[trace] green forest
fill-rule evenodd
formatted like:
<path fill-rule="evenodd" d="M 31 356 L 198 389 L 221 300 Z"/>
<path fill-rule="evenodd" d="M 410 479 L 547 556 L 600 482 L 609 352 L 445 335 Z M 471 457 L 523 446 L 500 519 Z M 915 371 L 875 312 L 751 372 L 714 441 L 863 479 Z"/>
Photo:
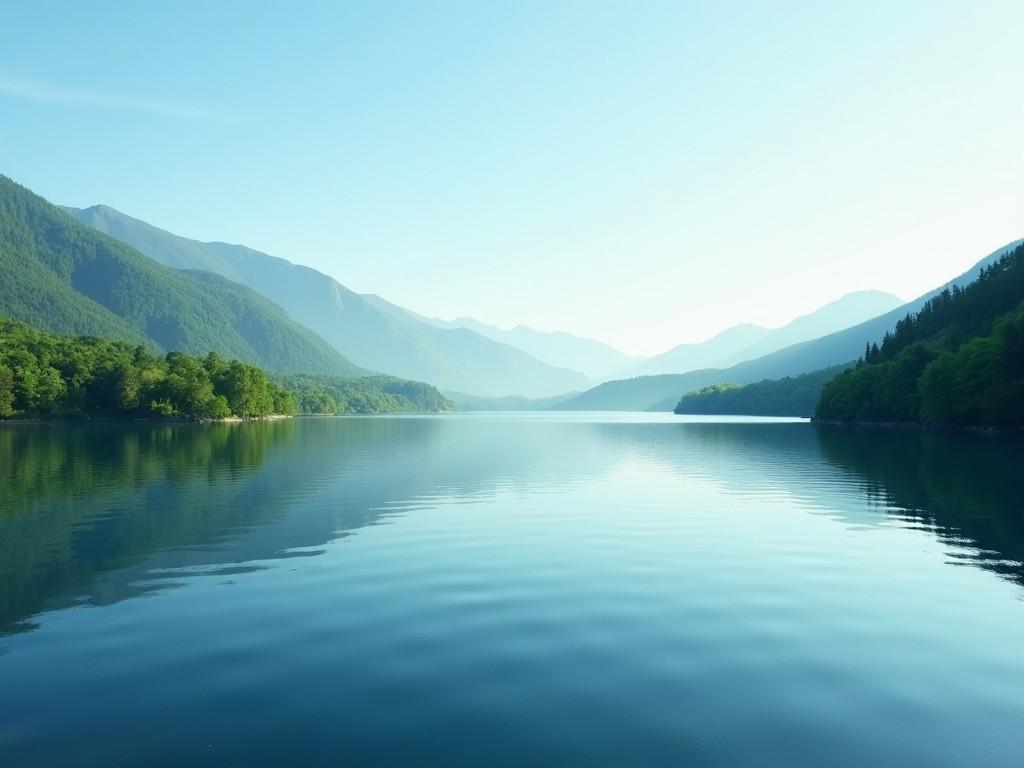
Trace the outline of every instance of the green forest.
<path fill-rule="evenodd" d="M 299 412 L 305 414 L 328 414 L 351 413 L 364 414 L 387 413 L 438 412 L 451 411 L 455 407 L 433 385 L 382 375 L 351 379 L 322 375 L 290 375 L 278 377 L 277 381 L 296 398 Z"/>
<path fill-rule="evenodd" d="M 715 384 L 691 392 L 680 399 L 674 410 L 675 414 L 697 414 L 773 416 L 792 416 L 805 417 L 813 414 L 823 387 L 828 381 L 848 366 L 841 365 L 801 375 L 774 380 L 765 380 L 747 385 L 725 384 Z"/>
<path fill-rule="evenodd" d="M 321 373 L 342 376 L 358 376 L 366 374 L 313 332 L 293 321 L 280 307 L 246 287 L 209 272 L 171 269 L 155 262 L 128 245 L 80 223 L 65 212 L 7 178 L 0 175 L 0 295 L 0 315 L 58 334 L 87 334 L 139 344 L 143 343 L 164 351 L 178 350 L 200 356 L 211 350 L 273 371 Z"/>
<path fill-rule="evenodd" d="M 255 366 L 211 352 L 200 358 L 176 351 L 159 356 L 146 346 L 91 336 L 60 336 L 40 331 L 18 321 L 0 319 L 0 419 L 21 418 L 172 418 L 194 420 L 262 417 L 274 414 L 319 413 L 376 413 L 449 410 L 451 404 L 432 386 L 383 377 L 344 379 L 326 376 L 287 377 L 276 380 Z"/>
<path fill-rule="evenodd" d="M 908 315 L 878 344 L 867 345 L 862 360 L 824 385 L 815 415 L 822 420 L 920 423 L 933 425 L 1013 427 L 1024 426 L 1024 246 L 1019 246 L 983 272 L 976 281 L 961 289 L 955 286 L 930 299 L 918 313 Z"/>

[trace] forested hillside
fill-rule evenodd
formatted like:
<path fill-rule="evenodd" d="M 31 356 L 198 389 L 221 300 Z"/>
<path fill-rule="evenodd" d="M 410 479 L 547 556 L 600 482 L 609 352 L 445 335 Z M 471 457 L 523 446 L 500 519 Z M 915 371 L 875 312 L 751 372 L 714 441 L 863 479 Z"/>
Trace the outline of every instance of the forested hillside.
<path fill-rule="evenodd" d="M 1024 246 L 1019 246 L 982 272 L 976 281 L 961 289 L 958 285 L 932 298 L 916 313 L 906 315 L 880 343 L 868 344 L 858 365 L 835 378 L 824 387 L 817 409 L 817 417 L 829 420 L 915 422 L 944 425 L 1015 426 L 1024 424 Z"/>
<path fill-rule="evenodd" d="M 213 274 L 173 270 L 156 263 L 125 244 L 85 226 L 32 192 L 0 175 L 0 314 L 55 333 L 90 334 L 132 342 L 147 342 L 156 350 L 177 350 L 200 355 L 210 350 L 276 371 L 358 375 L 363 372 L 316 335 L 291 320 L 281 308 L 247 288 Z"/>
<path fill-rule="evenodd" d="M 980 272 L 1019 246 L 1022 241 L 1016 241 L 984 257 L 967 271 L 940 288 L 933 290 L 895 310 L 852 327 L 820 338 L 793 345 L 756 359 L 722 369 L 704 369 L 676 375 L 646 376 L 633 379 L 606 382 L 567 401 L 562 407 L 569 409 L 592 410 L 638 410 L 671 411 L 683 394 L 708 386 L 724 382 L 744 384 L 813 372 L 853 360 L 863 353 L 865 341 L 881 343 L 885 333 L 907 314 L 917 312 L 930 299 L 955 286 L 963 287 L 977 279 Z"/>
<path fill-rule="evenodd" d="M 704 414 L 808 417 L 813 415 L 824 384 L 848 366 L 835 366 L 820 371 L 774 380 L 766 380 L 745 385 L 727 384 L 716 384 L 691 392 L 680 399 L 674 410 L 675 414 Z"/>
<path fill-rule="evenodd" d="M 147 346 L 89 336 L 68 337 L 46 333 L 19 322 L 0 318 L 0 418 L 146 418 L 221 419 L 233 416 L 248 418 L 279 414 L 310 413 L 379 413 L 450 410 L 451 405 L 430 385 L 382 377 L 346 380 L 334 377 L 287 377 L 276 381 L 259 368 L 210 352 L 200 359 L 175 350 L 164 355 L 154 354 Z"/>
<path fill-rule="evenodd" d="M 218 419 L 231 416 L 248 417 L 295 413 L 296 403 L 292 395 L 270 381 L 262 370 L 236 360 L 225 360 L 214 352 L 201 359 L 177 351 L 163 356 L 154 355 L 146 346 L 106 340 L 95 336 L 67 337 L 44 333 L 19 322 L 0 319 L 0 418 L 21 417 L 60 417 L 113 416 Z"/>
<path fill-rule="evenodd" d="M 278 378 L 279 383 L 296 397 L 300 414 L 330 414 L 353 413 L 363 414 L 384 413 L 411 413 L 442 412 L 454 410 L 453 404 L 431 385 L 387 376 L 377 376 L 349 379 L 327 376 L 291 375 Z"/>
<path fill-rule="evenodd" d="M 291 318 L 317 333 L 344 356 L 367 369 L 431 383 L 445 389 L 492 397 L 513 394 L 535 397 L 548 396 L 586 388 L 591 382 L 581 373 L 561 365 L 549 365 L 519 349 L 468 329 L 439 327 L 379 297 L 358 295 L 325 273 L 240 245 L 217 242 L 200 242 L 173 234 L 105 206 L 95 206 L 85 209 L 65 209 L 82 222 L 124 241 L 159 263 L 178 269 L 203 269 L 240 282 L 285 309 Z"/>

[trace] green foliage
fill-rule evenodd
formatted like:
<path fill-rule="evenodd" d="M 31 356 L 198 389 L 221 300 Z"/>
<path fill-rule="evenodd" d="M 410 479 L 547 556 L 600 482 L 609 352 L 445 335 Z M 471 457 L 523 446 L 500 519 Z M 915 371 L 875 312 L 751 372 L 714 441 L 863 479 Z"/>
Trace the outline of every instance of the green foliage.
<path fill-rule="evenodd" d="M 189 419 L 217 419 L 231 416 L 254 417 L 295 412 L 295 398 L 269 379 L 259 368 L 235 360 L 225 361 L 213 353 L 201 360 L 177 351 L 158 358 L 144 347 L 92 337 L 63 337 L 45 333 L 18 322 L 0 319 L 0 417 L 83 417 L 96 416 L 173 417 Z"/>
<path fill-rule="evenodd" d="M 865 357 L 854 367 L 841 374 L 824 386 L 816 411 L 818 417 L 831 420 L 908 422 L 962 426 L 1024 426 L 1024 246 L 1019 246 L 990 267 L 982 270 L 980 278 L 963 289 L 946 290 L 927 302 L 920 312 L 898 322 L 894 331 L 886 334 L 881 347 L 867 347 Z"/>
<path fill-rule="evenodd" d="M 905 348 L 917 342 L 930 341 L 932 345 L 953 349 L 970 338 L 987 335 L 998 317 L 1016 308 L 1024 297 L 1024 246 L 1018 246 L 989 267 L 982 268 L 977 279 L 962 290 L 957 284 L 932 298 L 915 314 L 910 314 L 896 323 L 895 330 L 886 333 L 881 346 L 867 363 L 893 361 Z"/>
<path fill-rule="evenodd" d="M 444 327 L 375 296 L 358 294 L 318 271 L 243 246 L 214 242 L 205 243 L 180 237 L 101 205 L 84 210 L 66 209 L 79 220 L 126 243 L 160 263 L 178 269 L 199 269 L 241 283 L 283 308 L 293 320 L 316 332 L 336 349 L 366 367 L 408 379 L 431 382 L 443 389 L 497 396 L 513 393 L 535 397 L 583 389 L 590 385 L 585 375 L 569 369 L 564 358 L 555 364 L 542 362 L 546 356 L 528 354 L 518 345 L 461 327 Z M 280 366 L 263 365 L 279 372 L 328 373 L 345 376 L 367 375 L 368 371 L 326 371 L 308 365 L 286 369 Z"/>
<path fill-rule="evenodd" d="M 1007 315 L 998 322 L 990 335 L 975 339 L 963 345 L 955 352 L 942 352 L 924 371 L 919 384 L 921 418 L 924 422 L 962 426 L 971 425 L 1024 426 L 1024 374 L 1021 370 L 1022 352 L 1020 341 L 1024 328 L 1024 303 L 1016 311 Z"/>
<path fill-rule="evenodd" d="M 5 418 L 10 417 L 13 413 L 15 393 L 13 372 L 8 367 L 0 367 L 0 418 Z"/>
<path fill-rule="evenodd" d="M 274 370 L 286 372 L 308 371 L 341 375 L 357 375 L 362 372 L 314 333 L 292 321 L 281 308 L 249 289 L 211 273 L 176 270 L 160 265 L 120 241 L 92 229 L 10 180 L 0 175 L 0 287 L 0 314 L 57 334 L 90 334 L 148 345 L 155 349 L 201 354 L 211 350 Z"/>
<path fill-rule="evenodd" d="M 452 410 L 452 404 L 428 384 L 381 376 L 353 379 L 312 375 L 283 376 L 275 381 L 257 367 L 210 352 L 202 359 L 177 351 L 159 357 L 145 347 L 88 336 L 64 337 L 46 333 L 16 321 L 0 319 L 0 418 L 23 417 L 167 417 L 209 420 L 232 416 L 251 418 L 274 414 L 434 412 Z"/>
<path fill-rule="evenodd" d="M 774 380 L 765 380 L 743 386 L 732 384 L 715 384 L 693 391 L 681 398 L 675 409 L 676 414 L 696 414 L 774 416 L 807 416 L 813 413 L 822 388 L 843 366 L 837 366 L 806 374 Z"/>
<path fill-rule="evenodd" d="M 299 414 L 330 414 L 353 413 L 361 414 L 427 412 L 440 412 L 453 410 L 453 405 L 432 385 L 385 376 L 379 376 L 350 379 L 326 376 L 295 375 L 279 377 L 278 382 L 294 396 Z"/>

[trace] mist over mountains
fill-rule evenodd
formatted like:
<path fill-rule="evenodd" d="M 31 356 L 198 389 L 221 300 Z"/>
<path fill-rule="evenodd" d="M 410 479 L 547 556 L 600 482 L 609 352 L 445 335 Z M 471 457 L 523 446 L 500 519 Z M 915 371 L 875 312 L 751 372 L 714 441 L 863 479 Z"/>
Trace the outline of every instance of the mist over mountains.
<path fill-rule="evenodd" d="M 863 291 L 849 294 L 781 327 L 770 329 L 744 323 L 729 327 L 706 342 L 679 345 L 665 353 L 646 359 L 626 354 L 605 343 L 564 332 L 544 332 L 522 325 L 507 330 L 465 316 L 450 320 L 427 317 L 373 294 L 358 294 L 320 271 L 241 245 L 218 242 L 203 242 L 178 236 L 102 204 L 83 209 L 64 207 L 73 217 L 132 246 L 162 264 L 181 270 L 204 270 L 242 284 L 279 305 L 292 319 L 316 332 L 336 350 L 362 368 L 433 383 L 444 390 L 481 398 L 521 397 L 548 398 L 586 389 L 606 380 L 664 373 L 678 374 L 713 367 L 726 367 L 847 326 L 900 305 L 899 298 L 879 291 Z"/>
<path fill-rule="evenodd" d="M 727 367 L 696 370 L 681 374 L 667 374 L 610 381 L 561 402 L 559 408 L 567 410 L 672 410 L 682 395 L 715 384 L 745 384 L 813 372 L 833 366 L 854 363 L 864 352 L 866 343 L 881 343 L 886 332 L 890 331 L 905 315 L 918 311 L 930 299 L 949 287 L 966 285 L 977 279 L 982 269 L 992 265 L 1024 240 L 1017 240 L 987 255 L 962 274 L 909 302 L 868 320 L 818 338 L 790 345 L 758 358 Z"/>
<path fill-rule="evenodd" d="M 421 320 L 442 328 L 466 328 L 488 338 L 518 348 L 551 365 L 564 366 L 581 372 L 592 380 L 599 381 L 618 375 L 629 366 L 641 363 L 645 358 L 624 353 L 608 344 L 562 331 L 541 331 L 522 324 L 507 330 L 469 317 L 458 317 L 452 320 L 425 317 L 407 310 L 402 310 Z"/>
<path fill-rule="evenodd" d="M 875 290 L 850 293 L 774 330 L 744 323 L 729 327 L 705 342 L 681 345 L 649 359 L 630 356 L 605 343 L 562 332 L 544 332 L 522 325 L 507 330 L 463 316 L 452 320 L 429 318 L 375 295 L 355 293 L 327 274 L 242 245 L 198 241 L 176 235 L 108 207 L 58 208 L 6 178 L 0 180 L 0 213 L 4 222 L 0 250 L 8 278 L 0 289 L 0 313 L 56 333 L 89 333 L 194 353 L 213 350 L 282 372 L 359 376 L 377 372 L 428 382 L 454 394 L 463 407 L 500 407 L 502 403 L 522 408 L 671 410 L 683 394 L 713 384 L 742 384 L 808 373 L 856 360 L 867 342 L 876 341 L 906 314 L 917 310 L 944 285 L 906 304 L 894 295 Z M 964 285 L 1013 245 L 995 251 L 951 283 Z"/>
<path fill-rule="evenodd" d="M 65 208 L 76 219 L 134 246 L 154 260 L 177 269 L 203 269 L 242 283 L 281 306 L 293 319 L 319 334 L 335 349 L 364 368 L 435 384 L 438 388 L 484 396 L 517 395 L 543 397 L 588 388 L 592 382 L 580 372 L 542 362 L 522 350 L 494 340 L 466 328 L 442 328 L 377 297 L 360 295 L 323 273 L 244 246 L 217 242 L 204 243 L 175 235 L 105 206 L 95 206 L 85 209 Z"/>
<path fill-rule="evenodd" d="M 667 352 L 649 359 L 628 371 L 618 378 L 669 373 L 684 373 L 695 370 L 714 367 L 725 368 L 747 360 L 752 360 L 794 344 L 820 337 L 851 326 L 900 306 L 905 302 L 895 295 L 875 290 L 867 290 L 847 294 L 776 329 L 769 329 L 749 324 L 731 326 L 706 342 L 680 345 Z"/>

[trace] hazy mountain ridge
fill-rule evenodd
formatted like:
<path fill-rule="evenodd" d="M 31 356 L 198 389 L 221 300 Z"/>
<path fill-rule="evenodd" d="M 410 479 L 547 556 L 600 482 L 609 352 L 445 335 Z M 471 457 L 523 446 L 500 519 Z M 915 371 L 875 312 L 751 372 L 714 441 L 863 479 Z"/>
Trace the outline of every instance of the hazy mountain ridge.
<path fill-rule="evenodd" d="M 672 411 L 683 395 L 710 385 L 723 383 L 744 384 L 812 372 L 857 359 L 864 351 L 865 343 L 880 342 L 886 332 L 908 313 L 918 311 L 926 301 L 954 284 L 962 286 L 976 279 L 981 269 L 990 265 L 1024 241 L 1018 240 L 996 250 L 950 281 L 897 308 L 853 326 L 822 337 L 790 346 L 753 360 L 746 361 L 724 369 L 705 369 L 686 373 L 644 377 L 606 382 L 563 403 L 561 407 L 567 410 L 647 410 Z"/>
<path fill-rule="evenodd" d="M 792 345 L 822 337 L 853 326 L 905 305 L 905 301 L 896 295 L 878 290 L 863 290 L 845 294 L 839 298 L 822 306 L 810 313 L 798 317 L 781 327 L 772 331 L 759 341 L 723 361 L 723 367 L 758 358 Z"/>
<path fill-rule="evenodd" d="M 680 344 L 667 352 L 654 356 L 626 371 L 621 372 L 620 377 L 631 378 L 664 374 L 680 373 L 717 366 L 724 360 L 751 346 L 773 332 L 769 329 L 747 323 L 742 323 L 728 327 L 706 341 Z"/>
<path fill-rule="evenodd" d="M 309 330 L 292 321 L 283 310 L 251 290 L 210 273 L 172 270 L 155 262 L 123 242 L 86 226 L 45 200 L 7 178 L 0 176 L 0 267 L 5 277 L 0 283 L 0 314 L 53 333 L 89 334 L 196 354 L 213 351 L 276 371 L 304 371 L 352 376 L 365 373 Z"/>
<path fill-rule="evenodd" d="M 892 294 L 875 290 L 866 290 L 849 293 L 777 328 L 771 329 L 749 324 L 741 324 L 729 327 L 705 342 L 679 345 L 668 352 L 653 357 L 625 373 L 625 378 L 670 373 L 685 373 L 706 368 L 726 368 L 744 361 L 756 359 L 794 344 L 818 338 L 851 326 L 903 305 L 903 300 Z"/>
<path fill-rule="evenodd" d="M 451 320 L 445 320 L 414 315 L 427 322 L 445 328 L 467 328 L 494 340 L 520 349 L 548 364 L 579 371 L 595 381 L 603 380 L 619 373 L 628 367 L 640 364 L 646 358 L 625 353 L 604 342 L 561 331 L 543 331 L 521 324 L 507 330 L 469 317 L 458 317 Z"/>
<path fill-rule="evenodd" d="M 331 346 L 361 366 L 405 378 L 429 382 L 441 388 L 492 397 L 515 394 L 537 398 L 586 388 L 591 383 L 582 373 L 546 364 L 520 350 L 464 328 L 444 329 L 419 320 L 414 314 L 374 296 L 362 296 L 321 272 L 244 246 L 218 242 L 205 243 L 172 234 L 104 205 L 83 209 L 66 209 L 81 221 L 137 247 L 154 260 L 173 268 L 203 269 L 240 282 L 283 307 L 293 320 L 319 333 Z"/>

